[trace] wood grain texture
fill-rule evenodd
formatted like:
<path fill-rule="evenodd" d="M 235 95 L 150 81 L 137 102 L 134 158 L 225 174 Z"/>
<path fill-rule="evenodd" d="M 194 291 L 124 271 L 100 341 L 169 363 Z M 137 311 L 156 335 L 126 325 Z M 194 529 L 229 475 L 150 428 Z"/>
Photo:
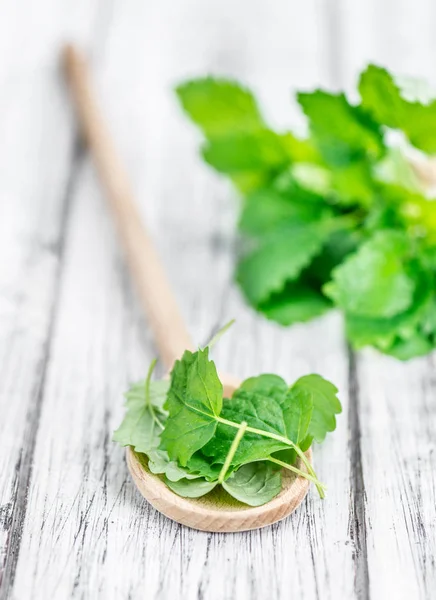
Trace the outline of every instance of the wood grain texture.
<path fill-rule="evenodd" d="M 0 154 L 0 332 L 0 360 L 2 375 L 0 384 L 0 595 L 7 592 L 13 584 L 27 504 L 27 491 L 31 476 L 34 449 L 42 403 L 45 378 L 50 355 L 53 316 L 56 310 L 62 259 L 63 239 L 68 215 L 70 182 L 76 168 L 75 125 L 69 115 L 58 83 L 53 61 L 60 35 L 74 35 L 83 40 L 89 33 L 94 12 L 92 4 L 81 2 L 60 11 L 58 3 L 46 0 L 39 4 L 43 14 L 52 16 L 53 20 L 44 20 L 24 2 L 7 3 L 0 8 L 0 128 L 2 135 Z"/>
<path fill-rule="evenodd" d="M 85 598 L 222 598 L 377 599 L 431 599 L 435 588 L 435 510 L 434 417 L 435 405 L 434 356 L 404 365 L 370 352 L 349 356 L 343 339 L 341 321 L 337 314 L 286 330 L 262 320 L 245 306 L 231 280 L 236 248 L 233 235 L 237 201 L 228 185 L 202 165 L 197 155 L 199 137 L 181 116 L 170 87 L 188 75 L 209 72 L 231 74 L 255 87 L 273 124 L 300 122 L 289 99 L 289 87 L 348 86 L 368 58 L 433 78 L 435 8 L 430 0 L 375 2 L 258 0 L 114 1 L 110 3 L 40 1 L 33 10 L 23 1 L 6 0 L 0 6 L 0 127 L 9 144 L 0 148 L 1 233 L 0 314 L 1 381 L 0 386 L 0 569 L 4 569 L 0 597 L 22 600 Z M 314 370 L 336 382 L 345 410 L 338 420 L 338 430 L 315 455 L 317 474 L 328 486 L 328 498 L 322 503 L 312 490 L 295 514 L 270 528 L 238 534 L 206 534 L 173 524 L 143 500 L 131 481 L 122 451 L 110 439 L 122 416 L 122 393 L 129 382 L 142 377 L 155 350 L 128 277 L 112 224 L 89 160 L 74 149 L 74 129 L 55 67 L 55 46 L 68 35 L 91 49 L 101 99 L 142 211 L 157 245 L 196 343 L 203 343 L 218 326 L 234 316 L 238 322 L 214 351 L 219 368 L 243 377 L 265 371 L 275 372 L 290 380 Z"/>

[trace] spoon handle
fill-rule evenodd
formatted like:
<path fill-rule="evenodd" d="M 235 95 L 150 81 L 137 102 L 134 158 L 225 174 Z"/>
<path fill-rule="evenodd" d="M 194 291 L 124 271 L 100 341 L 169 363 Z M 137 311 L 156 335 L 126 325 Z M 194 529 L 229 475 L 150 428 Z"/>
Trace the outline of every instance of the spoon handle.
<path fill-rule="evenodd" d="M 128 178 L 93 93 L 89 71 L 84 57 L 73 47 L 67 46 L 63 52 L 63 65 L 76 107 L 83 132 L 92 154 L 119 232 L 128 264 L 150 323 L 158 349 L 166 366 L 171 368 L 175 360 L 181 357 L 185 349 L 192 349 L 193 345 L 165 274 L 164 269 L 152 241 L 142 223 L 134 201 Z"/>

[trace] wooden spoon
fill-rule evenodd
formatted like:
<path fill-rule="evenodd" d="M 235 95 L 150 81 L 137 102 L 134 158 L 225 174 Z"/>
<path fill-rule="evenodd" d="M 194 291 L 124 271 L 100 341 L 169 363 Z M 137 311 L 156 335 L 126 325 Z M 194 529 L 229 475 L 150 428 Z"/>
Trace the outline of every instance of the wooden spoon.
<path fill-rule="evenodd" d="M 168 282 L 162 265 L 151 240 L 142 223 L 134 202 L 128 179 L 94 97 L 86 61 L 76 49 L 68 45 L 63 52 L 63 64 L 76 106 L 82 129 L 93 156 L 120 235 L 127 261 L 149 321 L 158 349 L 168 370 L 186 349 L 195 349 L 187 330 Z M 249 507 L 231 498 L 224 490 L 214 491 L 199 499 L 182 498 L 170 490 L 159 476 L 153 474 L 148 470 L 146 457 L 128 449 L 127 454 L 127 463 L 134 481 L 142 495 L 158 510 L 175 521 L 194 528 L 207 531 L 236 532 L 267 526 L 289 515 L 303 501 L 309 486 L 309 481 L 284 470 L 282 492 L 271 501 L 259 507 Z M 220 374 L 226 397 L 230 397 L 239 382 L 231 375 Z M 306 453 L 308 460 L 312 462 L 312 454 L 310 450 Z M 299 468 L 305 470 L 304 464 L 300 463 Z"/>

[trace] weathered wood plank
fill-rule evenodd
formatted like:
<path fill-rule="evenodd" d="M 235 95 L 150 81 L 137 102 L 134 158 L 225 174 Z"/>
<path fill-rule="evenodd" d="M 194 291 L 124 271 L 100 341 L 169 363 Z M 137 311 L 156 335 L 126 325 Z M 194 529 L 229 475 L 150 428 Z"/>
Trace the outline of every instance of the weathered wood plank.
<path fill-rule="evenodd" d="M 80 2 L 60 11 L 59 3 L 47 0 L 38 4 L 38 12 L 34 12 L 25 2 L 7 2 L 0 7 L 0 129 L 2 133 L 0 152 L 0 195 L 1 209 L 0 230 L 0 362 L 2 369 L 0 388 L 0 587 L 5 595 L 12 584 L 20 545 L 35 442 L 41 408 L 43 387 L 50 354 L 50 338 L 59 277 L 63 234 L 68 214 L 68 183 L 74 167 L 74 134 L 76 127 L 67 111 L 57 83 L 53 65 L 60 36 L 76 35 L 85 40 L 93 17 L 93 4 Z M 39 27 L 41 14 L 45 14 L 44 26 Z"/>
<path fill-rule="evenodd" d="M 348 364 L 337 316 L 287 331 L 259 319 L 243 304 L 231 281 L 235 203 L 228 186 L 201 165 L 196 155 L 197 137 L 179 114 L 169 90 L 170 84 L 189 74 L 214 71 L 242 77 L 259 89 L 269 112 L 280 122 L 290 122 L 293 115 L 288 105 L 289 88 L 294 84 L 307 87 L 322 83 L 325 58 L 316 40 L 320 25 L 313 2 L 292 6 L 284 0 L 272 4 L 263 0 L 249 3 L 197 2 L 147 4 L 132 0 L 116 4 L 105 54 L 97 57 L 101 95 L 118 143 L 125 158 L 146 219 L 160 249 L 190 327 L 199 343 L 206 339 L 217 325 L 234 316 L 238 323 L 215 352 L 220 366 L 241 376 L 270 370 L 291 379 L 312 370 L 334 379 L 341 389 L 345 409 L 336 434 L 316 456 L 318 475 L 329 483 L 329 497 L 323 504 L 312 492 L 302 508 L 287 521 L 265 530 L 237 535 L 209 535 L 182 528 L 159 515 L 140 498 L 127 474 L 122 451 L 110 443 L 111 433 L 121 417 L 121 394 L 128 380 L 141 376 L 153 353 L 146 327 L 139 314 L 117 248 L 117 243 L 92 171 L 86 162 L 77 187 L 65 244 L 65 263 L 31 485 L 14 593 L 19 597 L 90 597 L 96 593 L 106 598 L 142 597 L 146 588 L 147 597 L 286 597 L 290 589 L 301 598 L 355 597 L 353 558 L 357 552 L 348 526 L 352 490 L 347 409 Z"/>
<path fill-rule="evenodd" d="M 389 596 L 401 599 L 417 598 L 433 598 L 436 585 L 436 511 L 434 450 L 435 430 L 434 420 L 435 402 L 434 356 L 411 361 L 404 364 L 369 350 L 359 354 L 356 364 L 356 388 L 357 416 L 361 435 L 362 525 L 367 531 L 367 555 L 370 598 L 381 600 Z M 344 83 L 351 87 L 360 68 L 370 61 L 385 65 L 398 74 L 423 77 L 435 85 L 434 58 L 436 54 L 436 44 L 433 33 L 436 15 L 434 3 L 427 0 L 413 2 L 371 2 L 355 4 L 344 3 L 346 25 L 343 29 L 344 39 Z"/>

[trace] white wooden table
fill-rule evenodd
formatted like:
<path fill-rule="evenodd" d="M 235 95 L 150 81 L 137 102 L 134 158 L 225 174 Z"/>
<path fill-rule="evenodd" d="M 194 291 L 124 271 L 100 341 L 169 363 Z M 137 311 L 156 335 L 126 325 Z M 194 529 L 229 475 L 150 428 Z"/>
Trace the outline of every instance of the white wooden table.
<path fill-rule="evenodd" d="M 359 69 L 372 59 L 399 72 L 425 76 L 436 84 L 436 5 L 433 0 L 235 0 L 1 0 L 0 11 L 0 598 L 18 600 L 109 599 L 332 599 L 434 599 L 436 595 L 436 453 L 436 366 L 435 355 L 403 364 L 369 351 L 350 354 L 343 339 L 341 317 L 335 313 L 307 325 L 282 330 L 247 309 L 231 280 L 237 203 L 230 187 L 202 164 L 197 155 L 198 135 L 181 115 L 170 87 L 184 77 L 209 72 L 237 76 L 255 88 L 274 124 L 288 125 L 299 121 L 289 90 L 319 86 L 350 88 Z M 123 451 L 110 441 L 123 412 L 122 395 L 128 382 L 141 377 L 156 352 L 128 277 L 113 228 L 90 161 L 81 144 L 58 66 L 58 50 L 67 38 L 80 43 L 91 54 L 101 100 L 128 169 L 145 220 L 159 248 L 194 338 L 202 343 L 216 326 L 235 316 L 237 323 L 216 349 L 219 367 L 243 377 L 269 370 L 289 379 L 316 371 L 337 383 L 344 407 L 337 431 L 315 455 L 319 477 L 329 485 L 328 498 L 321 502 L 313 490 L 296 514 L 268 529 L 242 534 L 205 534 L 184 528 L 162 517 L 141 498 L 128 476 Z"/>

